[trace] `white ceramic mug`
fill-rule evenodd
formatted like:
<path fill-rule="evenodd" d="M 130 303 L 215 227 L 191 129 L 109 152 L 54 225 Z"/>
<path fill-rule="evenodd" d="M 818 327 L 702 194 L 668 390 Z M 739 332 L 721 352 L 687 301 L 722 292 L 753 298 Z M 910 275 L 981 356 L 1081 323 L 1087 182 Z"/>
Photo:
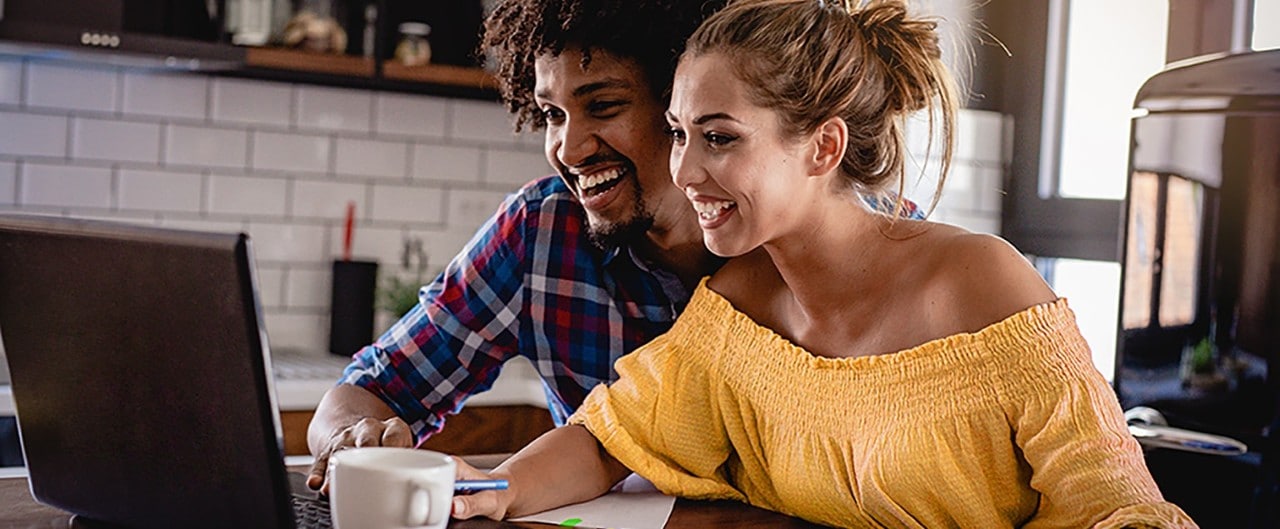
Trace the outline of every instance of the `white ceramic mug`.
<path fill-rule="evenodd" d="M 330 508 L 336 529 L 442 529 L 448 524 L 455 481 L 456 463 L 452 457 L 438 452 L 407 448 L 385 447 L 362 447 L 338 451 L 330 457 Z"/>

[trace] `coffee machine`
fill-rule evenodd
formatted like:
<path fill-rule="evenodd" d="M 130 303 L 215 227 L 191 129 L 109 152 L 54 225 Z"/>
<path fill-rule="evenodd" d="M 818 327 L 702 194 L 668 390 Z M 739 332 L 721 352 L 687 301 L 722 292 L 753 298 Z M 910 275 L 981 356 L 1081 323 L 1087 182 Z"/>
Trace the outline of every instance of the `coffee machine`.
<path fill-rule="evenodd" d="M 1171 65 L 1145 83 L 1136 96 L 1123 232 L 1122 277 L 1115 388 L 1134 434 L 1144 446 L 1147 463 L 1166 498 L 1184 508 L 1203 528 L 1280 528 L 1280 486 L 1277 469 L 1280 420 L 1280 50 L 1200 57 Z"/>

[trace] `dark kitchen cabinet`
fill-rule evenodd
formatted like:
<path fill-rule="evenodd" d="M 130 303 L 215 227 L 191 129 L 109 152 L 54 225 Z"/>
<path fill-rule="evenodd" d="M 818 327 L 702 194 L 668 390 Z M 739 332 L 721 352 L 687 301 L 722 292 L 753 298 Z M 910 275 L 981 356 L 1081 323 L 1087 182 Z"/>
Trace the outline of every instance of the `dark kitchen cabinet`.
<path fill-rule="evenodd" d="M 195 4 L 182 0 L 139 0 L 82 1 L 52 9 L 42 0 L 0 0 L 0 54 L 38 58 L 65 58 L 131 67 L 154 68 L 208 72 L 220 75 L 491 100 L 497 99 L 497 83 L 480 65 L 476 54 L 483 16 L 481 0 L 418 1 L 414 0 L 278 0 L 285 16 L 309 5 L 321 5 L 342 24 L 347 35 L 346 53 L 323 53 L 283 47 L 280 38 L 285 20 L 272 20 L 261 30 L 272 35 L 262 46 L 239 45 L 234 23 L 227 18 L 229 0 Z M 430 65 L 404 66 L 393 58 L 401 21 L 427 22 L 433 28 L 427 38 L 433 51 Z M 377 10 L 371 26 L 365 18 L 366 7 Z M 374 31 L 371 39 L 363 38 L 367 26 Z"/>
<path fill-rule="evenodd" d="M 426 93 L 480 99 L 497 99 L 497 82 L 480 65 L 477 55 L 484 9 L 479 0 L 459 0 L 424 2 L 416 0 L 333 0 L 327 9 L 347 34 L 346 53 L 320 53 L 272 45 L 248 48 L 244 68 L 228 73 L 232 75 L 364 88 Z M 398 28 L 402 22 L 424 22 L 432 27 L 427 39 L 431 47 L 431 63 L 424 65 L 406 66 L 395 59 L 395 48 L 401 37 Z M 363 36 L 369 22 L 365 17 L 367 7 L 375 9 L 374 36 L 369 43 Z M 294 10 L 304 8 L 303 2 L 294 2 Z M 374 49 L 363 49 L 371 43 Z"/>

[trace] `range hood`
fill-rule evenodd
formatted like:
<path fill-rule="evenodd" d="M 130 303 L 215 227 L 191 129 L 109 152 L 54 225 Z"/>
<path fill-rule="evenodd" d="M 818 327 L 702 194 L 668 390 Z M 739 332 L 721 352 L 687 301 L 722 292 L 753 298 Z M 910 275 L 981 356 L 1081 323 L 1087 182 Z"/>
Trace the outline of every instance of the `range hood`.
<path fill-rule="evenodd" d="M 224 0 L 66 0 L 55 2 L 44 0 L 0 0 L 0 55 L 79 60 L 134 67 L 211 71 L 236 69 L 244 66 L 245 50 L 227 43 L 223 29 Z"/>

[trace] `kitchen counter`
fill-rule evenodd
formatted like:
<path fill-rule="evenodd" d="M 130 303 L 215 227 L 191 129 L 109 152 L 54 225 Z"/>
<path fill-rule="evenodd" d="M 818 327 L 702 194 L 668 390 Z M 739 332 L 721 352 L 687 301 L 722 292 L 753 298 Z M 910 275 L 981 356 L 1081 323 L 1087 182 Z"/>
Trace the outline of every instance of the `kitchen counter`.
<path fill-rule="evenodd" d="M 326 391 L 335 384 L 348 361 L 342 356 L 306 354 L 287 351 L 273 357 L 273 369 L 277 375 L 275 388 L 278 406 L 281 411 L 312 411 Z M 524 405 L 547 408 L 545 397 L 539 376 L 530 363 L 522 359 L 517 359 L 507 363 L 491 389 L 471 398 L 466 402 L 466 406 L 503 406 Z"/>
<path fill-rule="evenodd" d="M 312 411 L 326 391 L 334 385 L 346 364 L 346 358 L 334 355 L 283 351 L 273 356 L 273 370 L 276 375 L 275 387 L 278 406 L 281 411 Z M 539 377 L 531 364 L 524 360 L 518 359 L 507 363 L 491 389 L 469 399 L 466 406 L 512 406 L 523 405 L 546 408 L 545 398 Z M 15 416 L 11 387 L 7 384 L 0 384 L 0 416 Z"/>

